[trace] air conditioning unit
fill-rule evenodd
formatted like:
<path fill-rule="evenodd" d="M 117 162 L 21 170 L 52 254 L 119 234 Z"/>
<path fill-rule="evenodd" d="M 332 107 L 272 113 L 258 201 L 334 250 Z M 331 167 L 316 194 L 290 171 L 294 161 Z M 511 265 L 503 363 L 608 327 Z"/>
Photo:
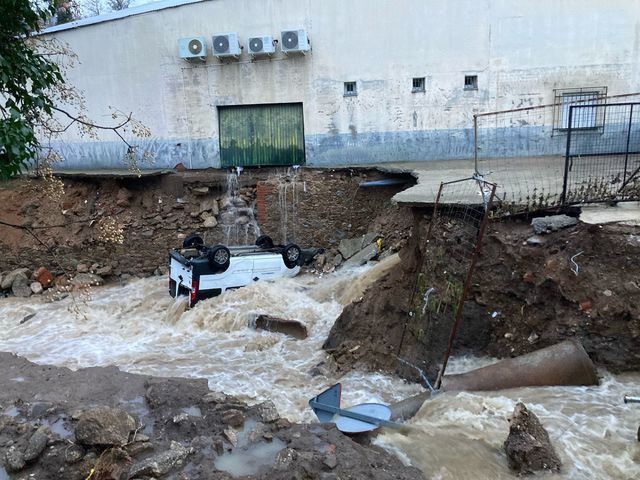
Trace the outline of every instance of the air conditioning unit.
<path fill-rule="evenodd" d="M 214 56 L 223 58 L 226 57 L 239 57 L 241 53 L 240 45 L 238 40 L 238 36 L 234 33 L 225 33 L 223 34 L 217 34 L 213 35 L 213 52 Z"/>
<path fill-rule="evenodd" d="M 275 53 L 275 48 L 273 38 L 270 36 L 261 36 L 257 37 L 250 37 L 248 40 L 248 52 L 251 56 L 268 55 Z"/>
<path fill-rule="evenodd" d="M 205 37 L 189 37 L 187 38 L 182 38 L 178 40 L 179 57 L 191 61 L 197 60 L 198 61 L 205 61 L 207 54 L 207 49 Z"/>
<path fill-rule="evenodd" d="M 281 48 L 284 53 L 304 53 L 310 51 L 310 44 L 305 30 L 301 29 L 295 30 L 287 30 L 281 32 Z"/>

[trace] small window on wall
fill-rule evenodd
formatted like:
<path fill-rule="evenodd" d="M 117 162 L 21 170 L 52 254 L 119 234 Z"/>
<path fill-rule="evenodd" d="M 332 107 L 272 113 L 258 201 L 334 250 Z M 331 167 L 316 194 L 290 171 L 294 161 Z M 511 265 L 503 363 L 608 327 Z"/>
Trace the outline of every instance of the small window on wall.
<path fill-rule="evenodd" d="M 420 92 L 425 92 L 425 77 L 415 77 L 417 78 L 413 78 L 412 87 L 412 91 L 413 93 Z"/>
<path fill-rule="evenodd" d="M 604 120 L 604 108 L 599 108 L 600 105 L 604 105 L 606 101 L 607 91 L 607 86 L 603 87 L 586 87 L 580 88 L 558 89 L 554 89 L 554 131 L 566 131 L 569 127 L 569 120 L 570 112 L 573 111 L 571 121 L 571 128 L 584 130 L 597 129 L 603 126 Z"/>
<path fill-rule="evenodd" d="M 464 90 L 477 90 L 478 88 L 478 76 L 476 75 L 466 75 L 464 78 Z"/>
<path fill-rule="evenodd" d="M 356 82 L 344 82 L 344 96 L 356 96 L 357 94 Z"/>

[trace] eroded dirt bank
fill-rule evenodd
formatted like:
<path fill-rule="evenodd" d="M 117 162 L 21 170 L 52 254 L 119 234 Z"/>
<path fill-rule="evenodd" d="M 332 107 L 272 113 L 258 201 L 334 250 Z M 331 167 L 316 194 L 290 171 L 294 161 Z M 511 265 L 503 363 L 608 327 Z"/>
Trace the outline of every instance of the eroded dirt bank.
<path fill-rule="evenodd" d="M 619 225 L 578 225 L 534 238 L 529 219 L 513 219 L 489 224 L 455 347 L 458 352 L 471 352 L 499 357 L 516 356 L 575 336 L 581 339 L 588 353 L 595 362 L 613 371 L 640 369 L 640 285 L 638 275 L 640 264 L 639 227 Z M 354 365 L 399 372 L 404 376 L 417 379 L 416 372 L 401 365 L 396 355 L 409 360 L 435 376 L 452 322 L 440 320 L 437 315 L 414 315 L 422 307 L 430 271 L 450 269 L 450 260 L 460 242 L 456 234 L 451 234 L 445 240 L 445 249 L 436 257 L 428 257 L 420 269 L 428 244 L 425 240 L 430 218 L 425 212 L 416 211 L 413 233 L 408 245 L 401 251 L 401 265 L 370 288 L 363 298 L 346 307 L 334 325 L 324 348 L 333 353 L 340 367 L 347 369 Z M 418 272 L 427 280 L 419 283 L 411 317 L 411 297 Z M 571 258 L 581 252 L 574 260 L 579 266 L 577 275 Z M 407 327 L 403 345 L 399 350 L 405 323 Z"/>
<path fill-rule="evenodd" d="M 205 379 L 163 378 L 124 373 L 113 367 L 97 367 L 74 371 L 64 368 L 37 365 L 9 353 L 0 353 L 0 453 L 0 457 L 13 478 L 85 480 L 95 468 L 93 478 L 104 479 L 153 478 L 196 479 L 335 479 L 339 478 L 422 479 L 422 474 L 417 469 L 405 466 L 393 455 L 378 447 L 358 444 L 336 430 L 333 425 L 294 424 L 279 416 L 272 402 L 249 406 L 233 397 L 209 390 Z M 231 450 L 247 454 L 236 459 L 237 467 L 263 463 L 253 474 L 234 477 L 218 469 L 220 459 Z M 123 411 L 110 411 L 97 407 L 115 407 Z M 100 423 L 103 418 L 109 420 L 108 428 Z M 127 426 L 127 413 L 134 421 Z"/>

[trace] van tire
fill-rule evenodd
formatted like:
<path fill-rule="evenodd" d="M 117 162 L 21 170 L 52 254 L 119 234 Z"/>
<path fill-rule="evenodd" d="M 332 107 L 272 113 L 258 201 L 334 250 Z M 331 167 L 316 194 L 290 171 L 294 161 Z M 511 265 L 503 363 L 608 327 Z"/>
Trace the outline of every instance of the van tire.
<path fill-rule="evenodd" d="M 199 249 L 203 247 L 204 243 L 203 239 L 199 236 L 195 234 L 191 234 L 186 237 L 183 241 L 183 247 L 184 249 L 193 248 Z"/>
<path fill-rule="evenodd" d="M 272 239 L 270 236 L 266 235 L 261 235 L 256 239 L 255 244 L 256 246 L 263 249 L 269 249 L 274 248 L 274 244 Z"/>
<path fill-rule="evenodd" d="M 222 245 L 218 245 L 208 249 L 207 256 L 210 266 L 218 272 L 226 271 L 229 266 L 231 255 L 229 249 Z"/>
<path fill-rule="evenodd" d="M 282 252 L 283 260 L 287 268 L 291 269 L 299 265 L 302 258 L 302 252 L 299 246 L 295 244 L 288 244 L 283 248 Z"/>

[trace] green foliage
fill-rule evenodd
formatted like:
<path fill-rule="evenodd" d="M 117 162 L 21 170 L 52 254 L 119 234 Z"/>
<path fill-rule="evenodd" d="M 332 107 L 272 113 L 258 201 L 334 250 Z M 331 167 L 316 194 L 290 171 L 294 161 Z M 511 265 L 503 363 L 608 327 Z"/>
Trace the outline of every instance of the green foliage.
<path fill-rule="evenodd" d="M 37 156 L 40 145 L 36 135 L 36 128 L 42 116 L 51 114 L 53 105 L 50 95 L 50 89 L 64 81 L 57 64 L 49 57 L 38 53 L 31 37 L 40 30 L 41 26 L 57 11 L 53 3 L 33 3 L 28 0 L 0 0 L 0 11 L 7 13 L 0 16 L 0 178 L 6 178 L 19 173 Z"/>

